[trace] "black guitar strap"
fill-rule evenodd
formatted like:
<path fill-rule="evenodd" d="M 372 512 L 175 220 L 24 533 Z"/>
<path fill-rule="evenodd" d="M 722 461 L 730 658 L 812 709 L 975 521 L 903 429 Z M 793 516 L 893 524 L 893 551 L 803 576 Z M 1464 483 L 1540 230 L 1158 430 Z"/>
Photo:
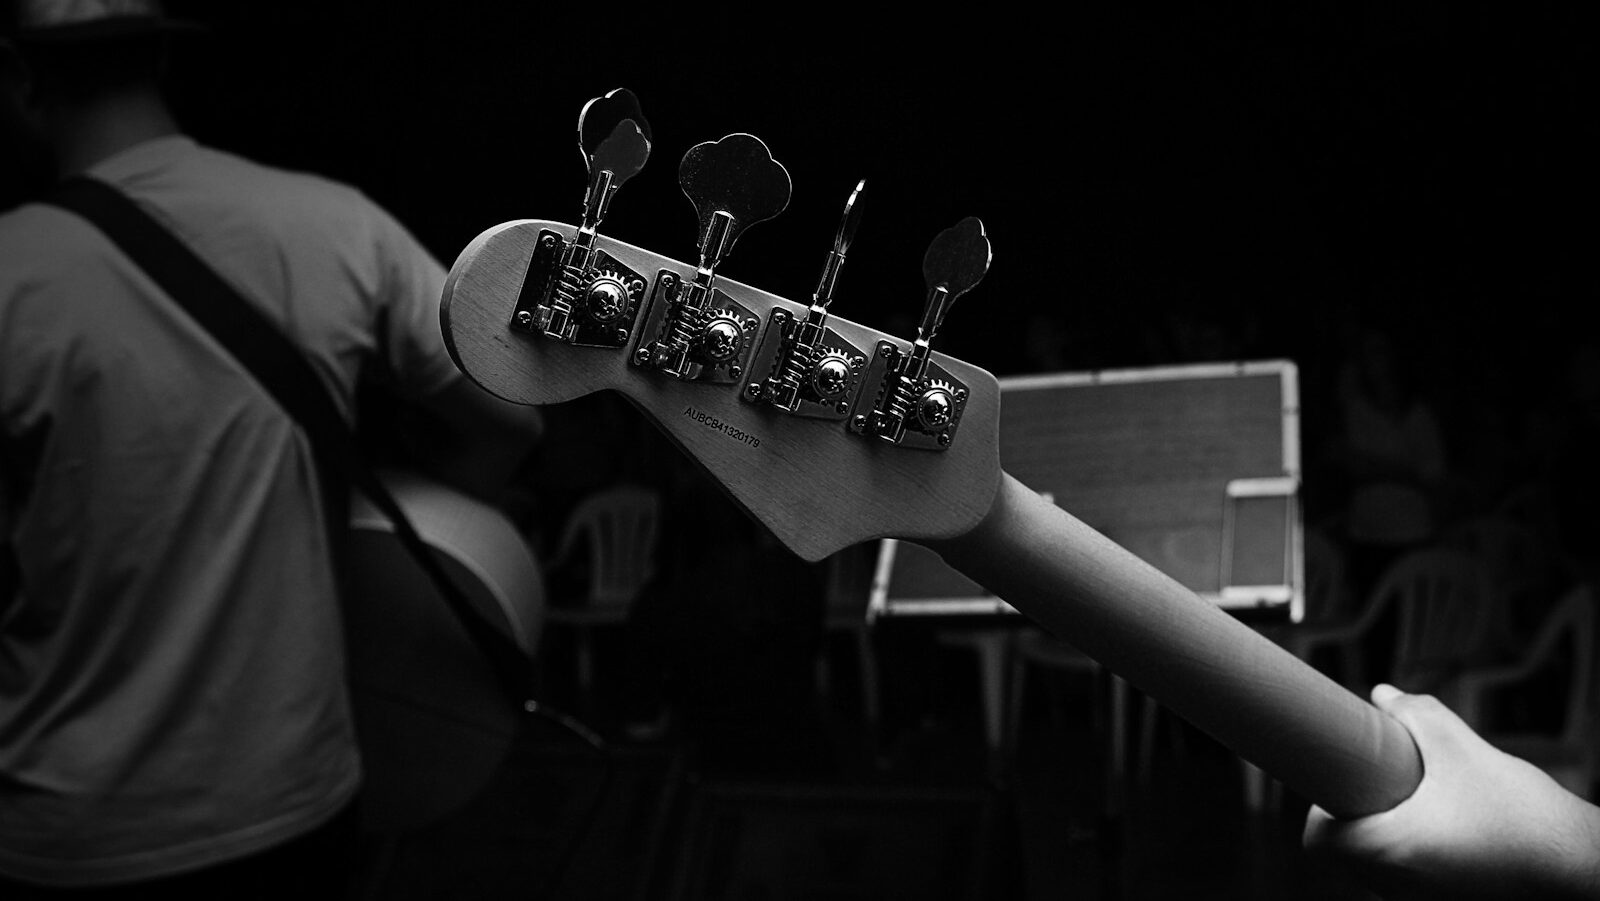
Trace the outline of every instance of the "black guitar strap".
<path fill-rule="evenodd" d="M 78 176 L 63 182 L 46 201 L 82 216 L 98 228 L 246 368 L 308 435 L 319 465 L 329 510 L 337 512 L 330 540 L 338 543 L 345 521 L 347 486 L 355 486 L 389 518 L 401 543 L 427 573 L 467 633 L 519 703 L 532 687 L 532 660 L 509 638 L 486 622 L 448 574 L 365 459 L 331 395 L 302 352 L 274 324 L 180 240 L 123 193 L 102 181 Z"/>

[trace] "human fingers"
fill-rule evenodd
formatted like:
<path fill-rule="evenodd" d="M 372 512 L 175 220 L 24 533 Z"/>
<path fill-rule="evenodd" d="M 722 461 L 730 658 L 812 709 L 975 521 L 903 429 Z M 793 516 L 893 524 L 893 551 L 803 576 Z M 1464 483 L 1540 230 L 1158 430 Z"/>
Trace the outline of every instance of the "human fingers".
<path fill-rule="evenodd" d="M 1412 736 L 1422 754 L 1425 768 L 1430 756 L 1437 756 L 1441 753 L 1480 748 L 1487 745 L 1455 712 L 1432 695 L 1406 693 L 1391 685 L 1379 684 L 1372 689 L 1371 698 L 1374 705 L 1401 723 Z"/>

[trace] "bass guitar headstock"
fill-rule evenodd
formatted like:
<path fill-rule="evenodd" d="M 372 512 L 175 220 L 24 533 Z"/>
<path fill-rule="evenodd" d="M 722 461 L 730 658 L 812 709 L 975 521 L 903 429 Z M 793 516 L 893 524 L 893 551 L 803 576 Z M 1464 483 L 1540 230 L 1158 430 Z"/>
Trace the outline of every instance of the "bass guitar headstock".
<path fill-rule="evenodd" d="M 989 511 L 998 485 L 998 385 L 990 373 L 931 349 L 952 302 L 981 281 L 991 253 L 981 221 L 969 217 L 935 236 L 923 261 L 925 297 L 918 333 L 903 340 L 832 314 L 838 280 L 861 216 L 862 182 L 851 193 L 810 302 L 797 302 L 717 275 L 716 268 L 746 229 L 783 211 L 791 194 L 789 175 L 754 135 L 736 134 L 691 148 L 680 166 L 680 183 L 700 216 L 697 263 L 689 264 L 600 235 L 597 228 L 617 188 L 640 170 L 650 150 L 649 129 L 633 95 L 619 90 L 590 102 L 580 119 L 579 137 L 591 177 L 580 224 L 524 219 L 492 227 L 466 246 L 451 269 L 440 310 L 445 342 L 457 366 L 482 388 L 510 402 L 552 404 L 602 390 L 617 390 L 639 407 L 798 556 L 814 561 L 859 541 L 886 536 L 933 539 L 963 535 Z"/>

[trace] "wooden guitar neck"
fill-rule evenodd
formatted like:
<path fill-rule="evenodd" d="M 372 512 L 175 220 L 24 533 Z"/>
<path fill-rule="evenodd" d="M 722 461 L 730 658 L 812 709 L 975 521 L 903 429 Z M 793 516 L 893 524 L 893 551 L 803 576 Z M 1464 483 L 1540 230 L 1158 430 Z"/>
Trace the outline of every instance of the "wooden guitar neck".
<path fill-rule="evenodd" d="M 1411 795 L 1422 775 L 1420 757 L 1404 727 L 1267 639 L 1006 475 L 993 508 L 980 525 L 960 538 L 926 543 L 950 563 L 1056 635 L 1093 658 L 1335 816 L 1359 816 L 1387 810 Z"/>

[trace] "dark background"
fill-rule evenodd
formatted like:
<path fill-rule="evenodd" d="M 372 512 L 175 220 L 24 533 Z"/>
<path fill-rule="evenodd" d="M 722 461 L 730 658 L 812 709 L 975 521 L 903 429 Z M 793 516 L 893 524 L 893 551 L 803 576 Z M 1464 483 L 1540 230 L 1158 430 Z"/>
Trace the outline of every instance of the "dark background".
<path fill-rule="evenodd" d="M 1026 14 L 972 6 L 886 17 L 852 7 L 627 12 L 571 4 L 476 3 L 183 4 L 168 6 L 212 25 L 212 36 L 180 52 L 174 86 L 185 123 L 199 138 L 281 165 L 318 171 L 356 184 L 393 210 L 446 262 L 480 230 L 512 218 L 578 219 L 585 177 L 576 142 L 576 116 L 586 100 L 622 85 L 637 93 L 656 136 L 651 162 L 618 196 L 603 232 L 683 260 L 694 253 L 695 215 L 676 185 L 676 165 L 690 145 L 742 130 L 761 137 L 794 179 L 789 210 L 747 232 L 721 272 L 792 299 L 809 295 L 849 188 L 866 177 L 865 214 L 834 312 L 888 332 L 909 329 L 922 304 L 921 256 L 934 234 L 969 214 L 982 217 L 995 249 L 990 275 L 952 311 L 939 347 L 996 373 L 1147 365 L 1208 359 L 1295 358 L 1305 374 L 1309 438 L 1322 426 L 1318 401 L 1354 322 L 1397 333 L 1457 446 L 1473 437 L 1472 398 L 1488 393 L 1512 403 L 1552 392 L 1573 343 L 1587 339 L 1596 123 L 1586 23 L 1574 7 L 1357 3 L 1317 11 L 1264 4 L 1201 4 L 1175 14 L 1070 6 Z"/>

